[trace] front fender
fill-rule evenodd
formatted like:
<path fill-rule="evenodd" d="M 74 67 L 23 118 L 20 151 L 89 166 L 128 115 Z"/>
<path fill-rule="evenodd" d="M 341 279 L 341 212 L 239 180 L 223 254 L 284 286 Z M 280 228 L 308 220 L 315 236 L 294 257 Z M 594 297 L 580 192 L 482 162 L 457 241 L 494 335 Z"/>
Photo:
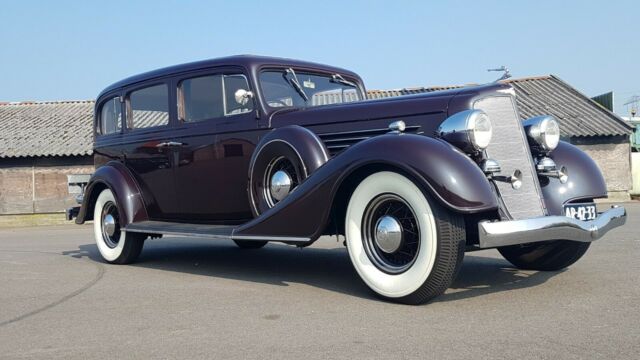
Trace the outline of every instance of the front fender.
<path fill-rule="evenodd" d="M 600 170 L 594 161 L 585 153 L 577 147 L 566 142 L 561 141 L 558 146 L 549 156 L 554 160 L 558 167 L 566 165 L 569 175 L 567 183 L 563 184 L 557 179 L 549 178 L 540 178 L 541 184 L 541 188 L 547 209 L 551 215 L 563 215 L 563 204 L 572 201 L 583 199 L 587 199 L 602 198 L 607 196 L 607 190 L 605 181 Z"/>
<path fill-rule="evenodd" d="M 116 200 L 120 214 L 120 226 L 124 227 L 130 223 L 140 221 L 148 220 L 148 215 L 138 185 L 129 171 L 121 162 L 111 161 L 103 166 L 99 167 L 92 176 L 86 188 L 81 207 L 76 220 L 76 224 L 81 224 L 88 220 L 93 220 L 93 207 L 99 194 L 103 189 L 108 188 L 112 191 Z"/>
<path fill-rule="evenodd" d="M 344 181 L 358 170 L 370 165 L 378 165 L 396 169 L 412 177 L 414 181 L 444 206 L 459 213 L 473 213 L 497 209 L 497 199 L 487 178 L 476 164 L 468 157 L 445 142 L 424 136 L 408 134 L 388 134 L 369 139 L 352 146 L 329 161 L 317 170 L 285 199 L 259 217 L 237 229 L 235 234 L 250 236 L 272 235 L 276 236 L 306 238 L 314 240 L 322 234 L 328 222 L 330 212 L 337 193 Z"/>

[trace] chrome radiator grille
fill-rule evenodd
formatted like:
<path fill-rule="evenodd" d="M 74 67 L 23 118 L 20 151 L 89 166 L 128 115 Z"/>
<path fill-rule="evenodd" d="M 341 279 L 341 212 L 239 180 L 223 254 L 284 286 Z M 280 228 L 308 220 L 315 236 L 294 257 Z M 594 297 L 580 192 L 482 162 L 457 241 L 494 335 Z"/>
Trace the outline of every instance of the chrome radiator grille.
<path fill-rule="evenodd" d="M 522 219 L 541 216 L 545 215 L 538 180 L 534 168 L 533 162 L 523 129 L 517 114 L 514 99 L 509 96 L 494 96 L 481 99 L 474 103 L 474 108 L 484 110 L 491 120 L 493 127 L 493 136 L 490 144 L 486 150 L 489 157 L 498 161 L 502 170 L 501 175 L 511 175 L 518 168 L 522 173 L 522 187 L 518 190 L 513 189 L 510 183 L 496 182 L 499 192 L 508 212 L 513 219 Z"/>

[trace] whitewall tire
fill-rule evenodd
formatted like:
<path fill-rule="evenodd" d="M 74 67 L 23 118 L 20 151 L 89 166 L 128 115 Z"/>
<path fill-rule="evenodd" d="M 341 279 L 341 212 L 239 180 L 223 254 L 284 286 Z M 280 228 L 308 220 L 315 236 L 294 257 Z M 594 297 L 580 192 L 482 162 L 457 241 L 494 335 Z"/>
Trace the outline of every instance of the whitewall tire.
<path fill-rule="evenodd" d="M 128 233 L 120 229 L 120 215 L 118 205 L 112 192 L 110 189 L 103 189 L 98 197 L 94 209 L 94 235 L 97 247 L 103 259 L 107 262 L 117 264 L 125 264 L 133 262 L 139 255 L 142 249 L 146 235 L 137 233 Z"/>
<path fill-rule="evenodd" d="M 345 222 L 345 231 L 347 247 L 352 264 L 364 282 L 376 293 L 383 298 L 403 303 L 416 304 L 423 303 L 443 293 L 449 286 L 455 277 L 464 255 L 465 237 L 464 222 L 462 217 L 445 209 L 434 201 L 430 201 L 422 190 L 410 179 L 398 173 L 383 171 L 368 176 L 355 188 L 348 205 Z"/>

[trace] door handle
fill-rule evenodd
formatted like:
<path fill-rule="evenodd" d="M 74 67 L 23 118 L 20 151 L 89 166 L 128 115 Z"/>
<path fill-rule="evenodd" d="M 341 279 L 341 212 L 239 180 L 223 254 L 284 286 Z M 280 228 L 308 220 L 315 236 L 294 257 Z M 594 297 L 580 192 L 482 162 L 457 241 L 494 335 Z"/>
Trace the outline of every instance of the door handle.
<path fill-rule="evenodd" d="M 186 144 L 179 142 L 170 141 L 168 142 L 163 142 L 156 145 L 157 148 L 174 147 L 184 146 Z"/>

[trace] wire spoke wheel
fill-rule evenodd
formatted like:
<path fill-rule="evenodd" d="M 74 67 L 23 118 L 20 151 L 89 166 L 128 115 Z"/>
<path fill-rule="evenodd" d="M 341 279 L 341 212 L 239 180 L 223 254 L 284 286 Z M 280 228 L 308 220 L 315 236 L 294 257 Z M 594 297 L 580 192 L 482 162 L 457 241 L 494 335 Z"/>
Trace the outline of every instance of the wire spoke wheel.
<path fill-rule="evenodd" d="M 443 293 L 454 279 L 464 255 L 465 238 L 464 219 L 431 200 L 429 194 L 422 191 L 414 181 L 399 173 L 387 171 L 380 171 L 365 177 L 352 192 L 345 214 L 345 233 L 347 248 L 352 263 L 362 280 L 377 294 L 383 298 L 408 304 L 418 304 L 423 303 Z"/>
<path fill-rule="evenodd" d="M 362 227 L 363 231 L 363 243 L 366 252 L 373 264 L 385 273 L 397 274 L 407 270 L 416 260 L 420 246 L 420 234 L 415 214 L 407 202 L 399 196 L 392 194 L 382 194 L 371 201 L 364 214 Z"/>

